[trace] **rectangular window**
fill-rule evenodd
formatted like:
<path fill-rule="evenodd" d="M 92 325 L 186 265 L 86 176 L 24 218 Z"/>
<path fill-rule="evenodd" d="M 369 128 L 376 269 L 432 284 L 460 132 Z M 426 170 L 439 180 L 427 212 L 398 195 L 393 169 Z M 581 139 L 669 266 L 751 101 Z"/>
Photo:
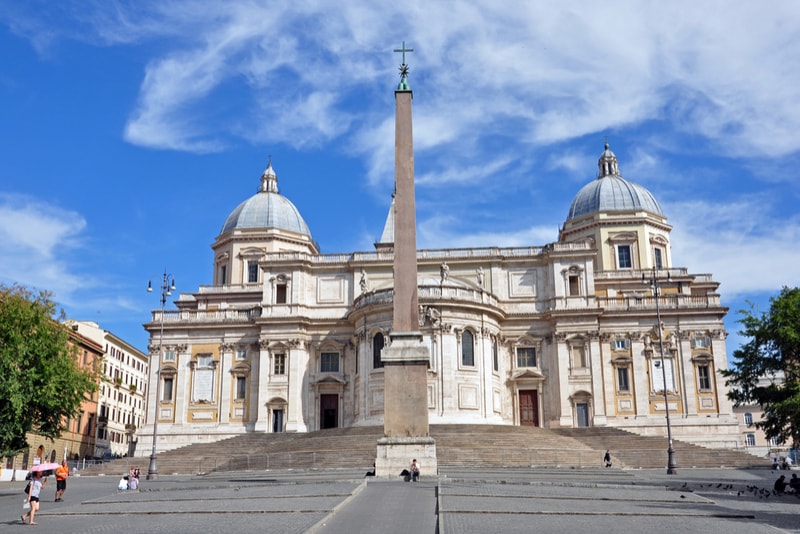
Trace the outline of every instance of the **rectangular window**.
<path fill-rule="evenodd" d="M 235 399 L 240 401 L 245 399 L 246 395 L 246 377 L 236 377 L 236 395 Z"/>
<path fill-rule="evenodd" d="M 223 265 L 224 266 L 220 266 L 219 273 L 219 283 L 220 285 L 224 285 L 226 283 L 227 279 L 227 266 Z"/>
<path fill-rule="evenodd" d="M 517 367 L 536 367 L 536 349 L 533 347 L 517 347 Z"/>
<path fill-rule="evenodd" d="M 258 263 L 255 261 L 249 261 L 248 264 L 248 283 L 254 283 L 258 282 Z"/>
<path fill-rule="evenodd" d="M 697 369 L 698 373 L 698 385 L 700 390 L 711 390 L 711 384 L 709 370 L 709 365 L 698 365 Z"/>
<path fill-rule="evenodd" d="M 631 249 L 630 245 L 620 245 L 617 247 L 618 263 L 618 268 L 623 269 L 628 269 L 632 268 L 632 264 Z"/>
<path fill-rule="evenodd" d="M 746 445 L 750 447 L 754 447 L 756 444 L 755 434 L 750 433 L 746 435 Z"/>
<path fill-rule="evenodd" d="M 627 338 L 618 337 L 613 340 L 613 344 L 612 346 L 613 350 L 620 351 L 624 351 L 628 350 L 629 346 L 629 342 Z"/>
<path fill-rule="evenodd" d="M 197 355 L 197 368 L 209 368 L 212 366 L 213 356 L 211 355 Z"/>
<path fill-rule="evenodd" d="M 175 351 L 173 350 L 166 350 L 164 353 L 164 361 L 167 362 L 174 362 L 175 360 Z"/>
<path fill-rule="evenodd" d="M 660 248 L 654 248 L 654 265 L 656 269 L 662 269 L 663 267 L 662 252 Z"/>
<path fill-rule="evenodd" d="M 276 304 L 283 304 L 287 303 L 287 288 L 286 284 L 277 284 L 276 287 L 276 301 L 275 299 Z"/>
<path fill-rule="evenodd" d="M 474 366 L 474 337 L 471 331 L 467 330 L 463 330 L 461 337 L 462 344 L 461 349 L 461 364 L 464 366 Z"/>
<path fill-rule="evenodd" d="M 578 275 L 569 275 L 569 296 L 580 296 L 580 279 Z"/>
<path fill-rule="evenodd" d="M 744 413 L 744 421 L 745 425 L 750 426 L 752 426 L 753 422 L 752 413 L 746 412 L 748 413 Z"/>
<path fill-rule="evenodd" d="M 247 350 L 243 348 L 237 348 L 235 351 L 235 359 L 238 361 L 242 361 L 247 360 Z"/>
<path fill-rule="evenodd" d="M 497 340 L 493 338 L 492 343 L 493 368 L 493 371 L 498 372 L 499 370 L 499 364 L 498 345 Z"/>
<path fill-rule="evenodd" d="M 278 375 L 282 375 L 286 374 L 286 355 L 281 353 L 282 354 L 274 354 L 274 361 L 273 374 Z"/>
<path fill-rule="evenodd" d="M 629 375 L 629 371 L 627 367 L 617 367 L 617 384 L 619 392 L 630 392 Z"/>
<path fill-rule="evenodd" d="M 711 341 L 710 337 L 706 336 L 697 336 L 692 338 L 692 348 L 697 349 L 705 349 L 711 347 Z"/>
<path fill-rule="evenodd" d="M 162 402 L 172 402 L 173 398 L 173 378 L 169 377 L 165 377 L 163 381 L 162 396 Z"/>
<path fill-rule="evenodd" d="M 572 346 L 573 362 L 573 366 L 576 368 L 583 368 L 587 367 L 586 355 L 585 346 L 581 345 L 581 346 Z"/>
<path fill-rule="evenodd" d="M 320 368 L 321 372 L 339 373 L 339 353 L 321 353 L 321 366 Z"/>

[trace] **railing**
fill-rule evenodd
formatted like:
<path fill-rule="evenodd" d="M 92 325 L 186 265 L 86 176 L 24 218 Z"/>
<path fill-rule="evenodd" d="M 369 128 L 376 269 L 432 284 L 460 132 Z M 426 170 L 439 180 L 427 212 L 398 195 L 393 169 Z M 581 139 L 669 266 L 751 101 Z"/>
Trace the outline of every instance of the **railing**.
<path fill-rule="evenodd" d="M 163 319 L 165 323 L 185 322 L 248 322 L 261 317 L 261 307 L 255 307 L 247 309 L 200 310 L 165 310 L 163 313 Z M 162 314 L 161 310 L 154 310 L 152 313 L 152 323 L 156 323 L 161 321 Z"/>
<path fill-rule="evenodd" d="M 667 294 L 659 297 L 658 303 L 662 311 L 668 311 L 672 309 L 683 309 L 690 308 L 694 309 L 703 308 L 717 307 L 721 306 L 719 294 L 711 294 L 698 296 L 677 294 Z M 599 307 L 609 310 L 632 310 L 655 309 L 656 305 L 656 297 L 650 296 L 643 296 L 639 297 L 629 296 L 621 296 L 619 297 L 596 297 L 597 302 Z"/>
<path fill-rule="evenodd" d="M 483 291 L 468 288 L 449 286 L 439 286 L 423 285 L 418 287 L 418 297 L 421 303 L 424 300 L 446 300 L 462 302 L 468 302 L 492 306 L 498 306 L 498 302 L 495 297 Z M 371 305 L 388 304 L 393 302 L 393 289 L 389 288 L 364 294 L 358 297 L 354 303 L 354 308 L 358 309 Z"/>
<path fill-rule="evenodd" d="M 304 451 L 207 457 L 203 456 L 172 462 L 162 458 L 161 462 L 166 470 L 187 473 L 209 473 L 217 471 L 259 471 L 275 469 L 324 469 L 370 467 L 373 453 L 364 452 L 364 460 L 358 463 L 359 451 Z M 548 466 L 595 467 L 601 464 L 602 452 L 582 449 L 525 449 L 515 448 L 482 450 L 454 448 L 448 449 L 449 455 L 440 454 L 438 461 L 440 466 L 472 466 L 476 465 L 501 467 L 506 466 Z M 448 457 L 455 458 L 449 462 Z"/>

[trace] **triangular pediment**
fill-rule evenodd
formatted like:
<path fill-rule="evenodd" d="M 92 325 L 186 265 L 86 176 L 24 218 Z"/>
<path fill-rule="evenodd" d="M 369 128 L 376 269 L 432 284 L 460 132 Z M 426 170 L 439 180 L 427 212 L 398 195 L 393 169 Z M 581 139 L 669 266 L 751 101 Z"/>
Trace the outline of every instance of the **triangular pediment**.
<path fill-rule="evenodd" d="M 334 375 L 325 375 L 320 378 L 313 383 L 318 384 L 334 384 L 343 385 L 347 382 L 343 379 Z"/>
<path fill-rule="evenodd" d="M 546 378 L 541 373 L 534 369 L 528 368 L 523 369 L 518 369 L 513 371 L 511 377 L 511 381 L 528 380 L 535 380 L 542 381 Z"/>

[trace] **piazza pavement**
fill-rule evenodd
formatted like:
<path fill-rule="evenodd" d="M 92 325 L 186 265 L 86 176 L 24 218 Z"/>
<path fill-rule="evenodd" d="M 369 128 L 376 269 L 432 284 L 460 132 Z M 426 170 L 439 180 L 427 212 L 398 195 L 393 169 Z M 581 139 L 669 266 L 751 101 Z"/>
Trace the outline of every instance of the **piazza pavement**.
<path fill-rule="evenodd" d="M 0 482 L 0 532 L 41 531 L 67 533 L 271 533 L 530 533 L 658 533 L 692 532 L 736 534 L 800 533 L 800 497 L 793 494 L 776 495 L 770 490 L 780 473 L 766 469 L 679 469 L 677 475 L 667 475 L 664 470 L 631 470 L 595 468 L 518 468 L 510 469 L 443 469 L 437 477 L 424 475 L 419 483 L 405 483 L 399 476 L 394 479 L 365 477 L 363 470 L 273 471 L 215 473 L 203 476 L 163 475 L 153 482 L 142 479 L 141 492 L 117 492 L 118 477 L 70 476 L 63 502 L 54 502 L 55 481 L 51 479 L 45 489 L 37 526 L 22 525 L 19 518 L 22 511 L 24 481 Z"/>

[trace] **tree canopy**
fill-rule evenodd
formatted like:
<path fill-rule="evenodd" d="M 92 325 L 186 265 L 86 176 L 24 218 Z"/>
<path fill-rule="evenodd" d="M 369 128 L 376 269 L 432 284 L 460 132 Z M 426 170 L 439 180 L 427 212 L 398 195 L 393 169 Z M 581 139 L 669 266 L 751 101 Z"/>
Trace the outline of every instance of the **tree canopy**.
<path fill-rule="evenodd" d="M 64 430 L 67 420 L 78 415 L 82 402 L 97 389 L 97 375 L 94 369 L 82 368 L 77 358 L 77 348 L 70 343 L 70 330 L 63 323 L 63 312 L 57 312 L 48 292 L 36 292 L 18 285 L 10 286 L 0 285 L 0 457 L 13 455 L 28 447 L 26 432 L 33 432 L 51 439 L 59 437 Z"/>
<path fill-rule="evenodd" d="M 762 429 L 768 439 L 776 438 L 779 444 L 788 443 L 794 446 L 800 445 L 800 288 L 784 287 L 779 295 L 770 299 L 770 310 L 759 315 L 753 306 L 748 310 L 742 310 L 743 318 L 739 321 L 744 328 L 739 332 L 749 340 L 733 353 L 734 365 L 722 373 L 730 387 L 729 397 L 737 405 L 758 404 L 763 412 L 763 420 L 755 425 Z"/>

